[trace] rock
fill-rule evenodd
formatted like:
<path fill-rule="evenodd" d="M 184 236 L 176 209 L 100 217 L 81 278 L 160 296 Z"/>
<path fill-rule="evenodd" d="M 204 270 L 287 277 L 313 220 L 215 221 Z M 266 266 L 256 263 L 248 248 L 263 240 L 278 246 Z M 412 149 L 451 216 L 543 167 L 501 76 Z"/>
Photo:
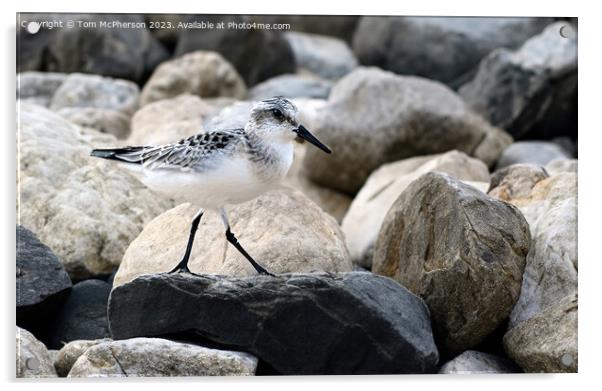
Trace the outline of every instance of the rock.
<path fill-rule="evenodd" d="M 90 377 L 156 377 L 179 376 L 253 376 L 257 366 L 257 359 L 249 354 L 240 352 L 217 350 L 194 345 L 155 338 L 135 338 L 122 341 L 109 341 L 100 343 L 91 347 L 77 359 L 68 375 L 69 378 Z"/>
<path fill-rule="evenodd" d="M 476 351 L 468 350 L 443 365 L 439 371 L 440 374 L 490 374 L 513 373 L 518 373 L 522 370 L 509 360 L 492 354 Z"/>
<path fill-rule="evenodd" d="M 224 22 L 226 27 L 233 23 L 243 28 L 231 27 L 224 29 L 211 29 L 185 28 L 181 30 L 175 51 L 176 55 L 180 55 L 197 50 L 212 51 L 219 53 L 234 66 L 247 85 L 251 86 L 279 74 L 294 73 L 296 69 L 294 54 L 289 44 L 280 31 L 244 27 L 253 25 L 252 17 L 241 15 L 213 15 L 187 15 L 182 23 L 216 23 Z"/>
<path fill-rule="evenodd" d="M 560 22 L 551 25 L 540 34 L 530 39 L 518 50 L 497 49 L 482 60 L 474 78 L 460 88 L 460 93 L 467 103 L 495 125 L 503 128 L 516 138 L 550 138 L 561 135 L 577 136 L 577 38 L 563 38 L 558 31 L 567 22 Z"/>
<path fill-rule="evenodd" d="M 24 329 L 17 327 L 16 340 L 16 378 L 42 378 L 57 377 L 53 364 L 47 349 L 42 342 L 38 341 L 31 333 Z"/>
<path fill-rule="evenodd" d="M 63 108 L 92 108 L 112 110 L 131 116 L 138 107 L 139 93 L 139 89 L 137 85 L 128 81 L 93 75 L 76 74 L 69 75 L 57 90 L 53 96 L 49 106 L 51 110 L 57 111 Z"/>
<path fill-rule="evenodd" d="M 21 102 L 19 106 L 20 130 L 19 157 L 20 170 L 18 178 L 19 198 L 18 210 L 22 224 L 32 230 L 40 239 L 54 251 L 73 280 L 79 280 L 95 276 L 108 275 L 120 262 L 126 248 L 148 221 L 173 205 L 172 201 L 164 199 L 147 189 L 123 167 L 89 156 L 91 149 L 118 144 L 114 137 L 89 130 L 83 130 L 48 110 L 36 105 Z"/>
<path fill-rule="evenodd" d="M 299 32 L 312 33 L 316 35 L 329 36 L 335 37 L 343 40 L 347 42 L 351 41 L 359 18 L 358 16 L 346 15 L 256 15 L 254 18 L 260 23 L 268 23 L 289 24 L 291 30 Z"/>
<path fill-rule="evenodd" d="M 49 343 L 50 347 L 60 349 L 65 343 L 77 340 L 92 340 L 105 338 L 109 336 L 107 317 L 107 304 L 109 295 L 112 287 L 104 281 L 96 279 L 89 279 L 75 284 L 64 304 L 58 312 L 57 316 L 52 325 L 46 325 L 52 329 Z"/>
<path fill-rule="evenodd" d="M 353 200 L 348 212 L 343 219 L 342 228 L 353 263 L 358 264 L 370 270 L 372 263 L 373 250 L 382 224 L 388 211 L 398 197 L 415 179 L 428 172 L 436 171 L 445 173 L 462 180 L 489 182 L 489 173 L 487 167 L 483 162 L 469 157 L 464 153 L 456 151 L 451 151 L 444 154 L 412 158 L 382 165 L 372 173 L 365 184 Z"/>
<path fill-rule="evenodd" d="M 166 99 L 151 103 L 144 106 L 133 115 L 131 123 L 131 133 L 128 141 L 128 145 L 157 145 L 174 142 L 180 139 L 203 132 L 203 121 L 217 111 L 195 95 L 184 94 L 170 99 Z"/>
<path fill-rule="evenodd" d="M 54 362 L 56 371 L 59 377 L 67 377 L 73 365 L 81 355 L 82 355 L 91 347 L 102 343 L 112 341 L 108 337 L 103 339 L 93 340 L 76 340 L 68 343 L 63 346 L 58 353 Z"/>
<path fill-rule="evenodd" d="M 440 83 L 414 77 L 399 76 L 373 68 L 358 68 L 338 82 L 332 90 L 326 105 L 319 111 L 313 131 L 319 139 L 333 149 L 333 155 L 320 154 L 310 148 L 303 163 L 309 178 L 318 184 L 351 194 L 358 191 L 373 170 L 386 163 L 420 155 L 440 153 L 456 149 L 484 161 L 487 165 L 492 165 L 506 146 L 511 143 L 511 138 L 501 130 L 492 127 L 469 109 L 455 93 Z"/>
<path fill-rule="evenodd" d="M 510 314 L 520 294 L 521 282 L 530 241 L 529 226 L 516 207 L 488 196 L 480 191 L 445 174 L 433 172 L 424 175 L 410 184 L 391 207 L 384 220 L 375 246 L 372 271 L 393 278 L 411 291 L 424 299 L 429 308 L 439 349 L 451 353 L 457 353 L 475 346 L 497 328 Z"/>
<path fill-rule="evenodd" d="M 545 170 L 551 175 L 558 174 L 564 172 L 571 172 L 577 174 L 578 170 L 578 160 L 576 159 L 566 160 L 568 159 L 558 159 L 552 161 L 545 166 Z"/>
<path fill-rule="evenodd" d="M 17 224 L 16 233 L 16 321 L 18 326 L 26 327 L 42 338 L 46 337 L 46 331 L 48 322 L 53 316 L 59 306 L 64 300 L 71 288 L 72 284 L 68 276 L 56 255 L 31 232 L 27 229 Z"/>
<path fill-rule="evenodd" d="M 577 339 L 578 323 L 578 306 L 576 294 L 572 294 L 553 304 L 531 318 L 510 329 L 504 337 L 504 344 L 507 354 L 526 372 L 541 372 L 550 373 L 563 372 L 576 373 L 578 369 L 578 343 Z"/>
<path fill-rule="evenodd" d="M 325 271 L 330 272 L 350 272 L 352 268 L 342 233 L 336 221 L 300 192 L 292 189 L 283 189 L 267 193 L 253 200 L 227 209 L 232 230 L 242 245 L 262 266 L 272 273 Z M 114 280 L 114 286 L 122 285 L 140 275 L 170 271 L 181 258 L 187 242 L 191 221 L 198 209 L 189 204 L 183 204 L 159 216 L 147 225 L 142 232 L 129 246 Z M 226 241 L 223 223 L 217 213 L 207 212 L 202 219 L 195 240 L 189 264 L 190 269 L 197 273 L 211 273 L 236 276 L 247 276 L 257 274 L 250 263 L 232 246 Z"/>
<path fill-rule="evenodd" d="M 515 164 L 531 164 L 543 166 L 557 159 L 569 159 L 570 155 L 561 147 L 554 143 L 539 141 L 521 141 L 512 144 L 504 150 L 497 163 L 496 169 L 503 168 Z"/>
<path fill-rule="evenodd" d="M 164 99 L 175 97 L 182 94 L 191 94 L 203 97 L 230 97 L 242 99 L 246 96 L 246 87 L 244 82 L 233 66 L 218 53 L 203 51 L 195 51 L 163 63 L 156 69 L 142 90 L 141 99 L 141 105 Z"/>
<path fill-rule="evenodd" d="M 462 82 L 481 59 L 492 50 L 499 47 L 516 48 L 528 38 L 540 32 L 551 19 L 547 18 L 431 17 L 383 17 L 365 16 L 360 19 L 353 40 L 353 49 L 361 64 L 372 65 L 400 74 L 415 75 L 437 80 L 454 87 L 460 86 Z"/>
<path fill-rule="evenodd" d="M 358 64 L 357 60 L 351 49 L 347 43 L 340 39 L 313 34 L 303 33 L 291 31 L 284 34 L 293 51 L 295 58 L 297 69 L 307 71 L 326 79 L 338 79 L 344 76 L 355 68 Z"/>
<path fill-rule="evenodd" d="M 93 128 L 102 133 L 106 133 L 111 134 L 120 139 L 126 138 L 130 132 L 130 116 L 119 111 L 108 109 L 88 107 L 83 108 L 75 107 L 66 107 L 57 110 L 57 113 L 69 121 L 82 127 Z"/>
<path fill-rule="evenodd" d="M 144 81 L 155 67 L 168 57 L 168 53 L 147 28 L 135 26 L 145 21 L 143 15 L 122 14 L 28 14 L 26 18 L 30 21 L 38 20 L 43 21 L 53 20 L 62 21 L 63 28 L 41 28 L 37 34 L 31 34 L 22 29 L 18 29 L 19 48 L 18 53 L 18 71 L 35 70 L 70 73 L 77 72 L 115 77 L 140 82 Z M 96 27 L 80 27 L 68 28 L 64 27 L 69 20 L 81 21 L 83 23 L 96 23 Z M 105 28 L 99 24 L 105 22 L 113 25 Z"/>
<path fill-rule="evenodd" d="M 428 311 L 423 301 L 392 280 L 367 273 L 354 272 L 337 275 L 327 274 L 308 274 L 235 278 L 173 274 L 160 274 L 140 277 L 111 291 L 109 318 L 111 331 L 115 339 L 130 338 L 136 336 L 154 336 L 191 330 L 214 342 L 250 352 L 281 374 L 299 375 L 306 374 L 366 374 L 421 373 L 433 371 L 438 359 L 437 349 L 433 341 Z"/>
<path fill-rule="evenodd" d="M 532 241 L 523 278 L 520 297 L 510 316 L 509 329 L 515 327 L 522 322 L 532 317 L 549 306 L 556 304 L 565 297 L 577 293 L 578 276 L 577 229 L 577 174 L 568 172 L 557 174 L 549 177 L 542 168 L 531 168 L 531 172 L 526 171 L 525 166 L 515 165 L 500 171 L 492 177 L 492 187 L 489 194 L 511 203 L 519 208 L 530 226 Z"/>
<path fill-rule="evenodd" d="M 34 103 L 43 106 L 49 106 L 50 102 L 56 91 L 60 87 L 67 77 L 67 75 L 62 73 L 40 72 L 25 72 L 17 74 L 17 98 L 24 102 Z"/>
<path fill-rule="evenodd" d="M 255 100 L 261 100 L 277 96 L 282 96 L 286 98 L 313 98 L 324 99 L 328 97 L 332 86 L 330 82 L 319 78 L 296 75 L 281 75 L 269 79 L 254 86 L 249 92 L 249 98 Z"/>

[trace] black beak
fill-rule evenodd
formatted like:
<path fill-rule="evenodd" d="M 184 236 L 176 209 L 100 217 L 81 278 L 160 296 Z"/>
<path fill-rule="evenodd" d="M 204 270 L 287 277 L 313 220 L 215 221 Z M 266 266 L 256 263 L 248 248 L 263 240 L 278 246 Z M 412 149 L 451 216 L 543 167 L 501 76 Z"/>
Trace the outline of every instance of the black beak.
<path fill-rule="evenodd" d="M 332 152 L 328 147 L 321 142 L 313 135 L 304 127 L 304 126 L 300 125 L 299 126 L 295 131 L 296 132 L 298 136 L 314 145 L 325 152 L 329 154 Z"/>

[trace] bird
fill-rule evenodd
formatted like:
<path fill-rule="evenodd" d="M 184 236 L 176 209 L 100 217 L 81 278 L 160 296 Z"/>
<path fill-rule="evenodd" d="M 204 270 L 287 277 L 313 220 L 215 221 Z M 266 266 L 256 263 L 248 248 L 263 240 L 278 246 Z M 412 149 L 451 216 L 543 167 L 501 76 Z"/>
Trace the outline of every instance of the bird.
<path fill-rule="evenodd" d="M 169 273 L 179 272 L 193 274 L 188 266 L 196 232 L 202 217 L 207 210 L 219 213 L 223 222 L 227 241 L 238 250 L 259 274 L 273 276 L 244 249 L 231 229 L 226 210 L 226 206 L 244 203 L 276 188 L 285 177 L 293 161 L 294 143 L 307 141 L 328 154 L 333 152 L 298 121 L 299 109 L 284 97 L 274 97 L 253 103 L 249 119 L 243 128 L 209 130 L 168 144 L 159 145 L 133 146 L 105 149 L 93 149 L 90 156 L 115 161 L 129 168 L 145 186 L 158 193 L 180 202 L 189 202 L 199 209 L 192 219 L 187 244 L 181 260 Z"/>

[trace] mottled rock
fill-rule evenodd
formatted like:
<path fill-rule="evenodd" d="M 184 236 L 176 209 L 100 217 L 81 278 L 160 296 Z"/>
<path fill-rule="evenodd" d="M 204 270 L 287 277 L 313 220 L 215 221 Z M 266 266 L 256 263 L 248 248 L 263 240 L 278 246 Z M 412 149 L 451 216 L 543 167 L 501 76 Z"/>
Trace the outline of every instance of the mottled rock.
<path fill-rule="evenodd" d="M 281 374 L 299 375 L 306 374 L 356 374 L 421 373 L 434 371 L 438 355 L 432 336 L 428 311 L 423 301 L 392 280 L 368 273 L 354 272 L 337 275 L 325 274 L 308 274 L 235 278 L 173 274 L 160 274 L 140 277 L 113 290 L 110 297 L 109 314 L 111 331 L 115 339 L 130 338 L 136 336 L 154 336 L 190 330 L 214 342 L 250 352 Z"/>
<path fill-rule="evenodd" d="M 60 349 L 65 343 L 77 340 L 92 340 L 105 338 L 109 336 L 107 317 L 107 304 L 109 295 L 112 287 L 104 281 L 96 279 L 89 279 L 75 284 L 51 325 L 45 325 L 51 329 L 51 337 L 49 343 L 50 347 Z"/>
<path fill-rule="evenodd" d="M 488 196 L 484 193 L 445 174 L 437 173 L 428 173 L 411 183 L 390 208 L 382 225 L 374 251 L 373 272 L 391 277 L 424 299 L 429 307 L 433 322 L 433 327 L 439 348 L 451 353 L 457 353 L 470 348 L 480 342 L 507 318 L 519 297 L 525 262 L 530 243 L 529 226 L 516 207 Z"/>
<path fill-rule="evenodd" d="M 421 78 L 400 76 L 373 68 L 358 68 L 338 82 L 332 90 L 326 105 L 317 113 L 314 134 L 333 149 L 333 155 L 320 156 L 319 151 L 308 150 L 304 163 L 309 178 L 319 184 L 348 193 L 357 192 L 373 170 L 385 163 L 419 155 L 440 153 L 456 149 L 484 161 L 487 165 L 492 165 L 506 146 L 511 143 L 511 138 L 501 130 L 492 127 L 468 108 L 459 96 L 442 84 Z"/>
<path fill-rule="evenodd" d="M 509 360 L 492 354 L 476 351 L 468 350 L 443 365 L 439 371 L 440 374 L 490 374 L 513 373 L 518 373 L 522 370 Z"/>
<path fill-rule="evenodd" d="M 231 23 L 242 26 L 243 28 L 208 29 L 186 28 L 180 30 L 180 34 L 175 51 L 177 55 L 199 50 L 212 51 L 219 53 L 234 66 L 247 85 L 251 86 L 276 75 L 295 72 L 296 68 L 294 55 L 290 46 L 281 31 L 243 27 L 253 24 L 252 17 L 243 15 L 206 15 L 188 15 L 184 18 L 183 23 L 207 22 L 216 24 L 222 22 L 227 26 Z"/>
<path fill-rule="evenodd" d="M 273 273 L 325 271 L 330 272 L 342 272 L 351 271 L 351 264 L 342 233 L 336 221 L 300 192 L 292 189 L 283 189 L 267 193 L 251 201 L 237 205 L 228 210 L 231 227 L 242 245 L 264 268 Z M 128 247 L 114 281 L 114 286 L 122 285 L 140 275 L 170 271 L 178 262 L 186 246 L 191 221 L 198 209 L 189 204 L 183 204 L 162 214 L 147 225 L 142 232 Z M 189 267 L 193 272 L 240 276 L 256 275 L 255 271 L 251 265 L 236 249 L 227 242 L 222 221 L 217 213 L 207 212 L 202 218 L 196 237 L 190 260 Z"/>
<path fill-rule="evenodd" d="M 495 50 L 482 60 L 474 78 L 459 89 L 460 93 L 467 103 L 495 125 L 503 128 L 517 138 L 550 138 L 561 135 L 577 136 L 577 37 L 563 38 L 559 32 L 562 26 L 571 26 L 564 22 L 558 22 L 547 27 L 544 32 L 528 40 L 520 49 L 513 51 L 502 48 Z"/>
<path fill-rule="evenodd" d="M 123 167 L 90 157 L 90 149 L 118 144 L 114 137 L 89 130 L 83 130 L 41 106 L 23 103 L 19 106 L 20 131 L 19 155 L 20 171 L 18 179 L 19 197 L 18 209 L 22 224 L 30 229 L 55 252 L 71 278 L 77 280 L 99 275 L 108 275 L 120 262 L 126 248 L 148 221 L 173 205 L 171 201 L 164 199 L 147 189 Z"/>
<path fill-rule="evenodd" d="M 141 106 L 158 100 L 172 98 L 181 94 L 191 94 L 203 97 L 230 97 L 241 99 L 246 96 L 246 85 L 234 67 L 218 53 L 205 51 L 195 51 L 162 63 L 154 72 L 142 90 L 141 99 Z"/>
<path fill-rule="evenodd" d="M 111 134 L 120 139 L 127 138 L 130 132 L 130 116 L 119 111 L 115 110 L 90 107 L 79 108 L 81 107 L 66 107 L 55 111 L 60 115 L 71 122 L 82 127 L 92 128 L 102 133 L 106 133 Z"/>
<path fill-rule="evenodd" d="M 105 339 L 91 340 L 78 340 L 72 341 L 66 344 L 59 350 L 54 362 L 55 369 L 59 377 L 67 377 L 73 365 L 81 355 L 82 355 L 91 347 L 104 342 L 111 342 L 110 338 L 103 338 Z"/>
<path fill-rule="evenodd" d="M 434 171 L 446 173 L 456 178 L 463 180 L 489 182 L 489 173 L 487 167 L 482 161 L 468 157 L 464 152 L 452 151 L 444 154 L 419 157 L 407 159 L 383 165 L 373 172 L 354 199 L 342 223 L 342 228 L 347 244 L 353 262 L 369 269 L 372 265 L 372 258 L 374 246 L 384 219 L 390 208 L 398 197 L 408 186 L 412 182 L 425 173 Z"/>
<path fill-rule="evenodd" d="M 157 377 L 180 376 L 247 376 L 254 375 L 257 365 L 257 359 L 248 353 L 210 349 L 200 346 L 155 338 L 136 338 L 120 341 L 108 341 L 97 344 L 89 348 L 77 359 L 68 375 L 69 378 L 90 377 Z"/>
<path fill-rule="evenodd" d="M 353 41 L 353 49 L 361 64 L 372 65 L 401 74 L 417 75 L 443 82 L 453 87 L 458 87 L 480 60 L 492 50 L 499 47 L 516 48 L 528 38 L 540 32 L 551 19 L 547 18 L 453 17 L 386 17 L 365 16 L 360 19 Z"/>
<path fill-rule="evenodd" d="M 50 102 L 56 91 L 60 87 L 67 77 L 68 75 L 62 73 L 40 72 L 31 71 L 17 74 L 17 98 L 24 102 L 34 103 L 43 106 L 49 106 Z"/>
<path fill-rule="evenodd" d="M 298 71 L 307 71 L 326 79 L 338 79 L 344 76 L 355 68 L 358 64 L 357 60 L 348 44 L 343 40 L 331 37 L 321 35 L 304 33 L 291 31 L 284 34 L 293 51 Z"/>
<path fill-rule="evenodd" d="M 249 92 L 249 98 L 255 100 L 261 100 L 271 98 L 275 96 L 282 96 L 286 98 L 311 98 L 324 99 L 328 97 L 332 86 L 331 82 L 316 77 L 297 75 L 281 75 L 269 79 L 254 86 Z"/>
<path fill-rule="evenodd" d="M 521 141 L 512 144 L 504 150 L 496 164 L 496 169 L 500 169 L 515 164 L 531 164 L 545 166 L 552 161 L 560 159 L 569 159 L 570 155 L 563 148 L 556 144 L 551 142 L 537 141 Z"/>
<path fill-rule="evenodd" d="M 576 294 L 572 294 L 558 301 L 524 322 L 509 330 L 504 337 L 504 347 L 509 356 L 526 372 L 543 372 L 548 373 L 565 372 L 576 373 L 578 369 L 578 342 L 577 338 L 578 326 L 578 302 Z"/>
<path fill-rule="evenodd" d="M 17 327 L 16 338 L 16 378 L 43 378 L 58 377 L 47 349 L 42 342 L 38 341 L 31 333 L 24 329 Z"/>

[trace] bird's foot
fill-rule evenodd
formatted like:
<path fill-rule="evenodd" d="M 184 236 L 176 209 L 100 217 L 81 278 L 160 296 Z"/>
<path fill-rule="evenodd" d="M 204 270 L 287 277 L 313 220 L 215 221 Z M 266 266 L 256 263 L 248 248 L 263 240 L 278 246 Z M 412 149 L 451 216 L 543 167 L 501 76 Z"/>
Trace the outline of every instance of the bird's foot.
<path fill-rule="evenodd" d="M 254 265 L 256 270 L 257 271 L 259 275 L 264 275 L 274 277 L 276 277 L 276 275 L 269 272 L 265 269 L 259 265 Z"/>
<path fill-rule="evenodd" d="M 180 262 L 177 266 L 167 273 L 170 274 L 179 273 L 183 273 L 192 275 L 196 276 L 200 276 L 201 275 L 191 272 L 187 265 L 187 263 Z"/>

